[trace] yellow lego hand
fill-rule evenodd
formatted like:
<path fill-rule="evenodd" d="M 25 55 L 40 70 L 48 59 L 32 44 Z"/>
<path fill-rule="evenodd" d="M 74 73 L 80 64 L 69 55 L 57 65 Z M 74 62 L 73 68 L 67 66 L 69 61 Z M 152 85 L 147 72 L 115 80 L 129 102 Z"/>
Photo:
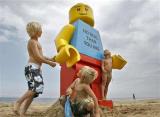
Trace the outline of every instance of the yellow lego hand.
<path fill-rule="evenodd" d="M 54 55 L 52 59 L 54 63 L 55 62 L 56 62 L 55 58 L 57 57 L 55 56 Z"/>
<path fill-rule="evenodd" d="M 71 45 L 66 45 L 64 46 L 60 49 L 58 53 L 55 57 L 55 61 L 61 64 L 67 63 L 66 64 L 67 67 L 71 67 L 75 64 L 80 60 L 80 55 L 76 48 L 75 48 Z"/>
<path fill-rule="evenodd" d="M 121 70 L 126 64 L 128 62 L 119 55 L 113 55 L 112 58 L 112 69 L 118 69 Z"/>

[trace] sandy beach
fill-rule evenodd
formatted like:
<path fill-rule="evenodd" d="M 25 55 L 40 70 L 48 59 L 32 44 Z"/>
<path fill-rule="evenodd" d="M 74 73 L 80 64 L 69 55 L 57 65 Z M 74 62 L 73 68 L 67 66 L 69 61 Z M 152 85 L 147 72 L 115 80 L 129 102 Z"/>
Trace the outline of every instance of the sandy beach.
<path fill-rule="evenodd" d="M 125 100 L 121 101 L 114 101 L 114 106 L 113 110 L 108 109 L 106 108 L 102 108 L 102 110 L 104 114 L 105 117 L 160 117 L 160 99 L 152 100 L 137 100 L 129 101 Z M 35 102 L 32 104 L 27 112 L 27 117 L 64 117 L 63 111 L 63 107 L 60 105 L 59 101 L 58 101 L 53 104 L 51 103 L 39 103 Z M 13 107 L 13 103 L 1 102 L 0 105 L 0 117 L 17 117 L 12 111 Z"/>

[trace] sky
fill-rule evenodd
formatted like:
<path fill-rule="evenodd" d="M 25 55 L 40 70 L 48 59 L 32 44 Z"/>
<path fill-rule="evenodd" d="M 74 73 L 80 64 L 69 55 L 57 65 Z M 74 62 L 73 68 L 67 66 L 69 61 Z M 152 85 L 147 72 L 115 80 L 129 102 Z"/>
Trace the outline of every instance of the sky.
<path fill-rule="evenodd" d="M 95 24 L 94 28 L 98 30 L 100 34 L 103 47 L 110 50 L 114 54 L 119 54 L 127 60 L 127 65 L 121 70 L 113 70 L 113 78 L 109 87 L 109 91 L 108 98 L 112 99 L 115 98 L 132 98 L 133 92 L 137 98 L 160 98 L 160 0 L 87 0 L 18 0 L 0 0 L 0 70 L 0 97 L 20 97 L 27 89 L 27 83 L 24 74 L 24 68 L 27 63 L 28 55 L 26 45 L 29 38 L 26 32 L 26 24 L 31 21 L 38 21 L 42 26 L 43 34 L 39 40 L 42 46 L 43 50 L 45 56 L 52 57 L 57 53 L 56 50 L 54 40 L 57 34 L 58 34 L 62 27 L 69 23 L 69 16 L 68 11 L 75 4 L 80 2 L 85 3 L 92 7 L 94 14 Z M 57 98 L 60 94 L 60 66 L 58 65 L 54 68 L 44 64 L 42 67 L 45 86 L 44 93 L 39 97 L 46 98 Z"/>

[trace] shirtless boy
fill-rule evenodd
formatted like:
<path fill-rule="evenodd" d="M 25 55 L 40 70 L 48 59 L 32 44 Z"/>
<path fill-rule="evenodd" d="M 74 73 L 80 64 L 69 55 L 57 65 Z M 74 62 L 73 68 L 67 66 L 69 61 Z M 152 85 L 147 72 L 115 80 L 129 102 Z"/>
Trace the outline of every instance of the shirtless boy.
<path fill-rule="evenodd" d="M 105 57 L 102 61 L 102 83 L 101 87 L 102 91 L 102 99 L 106 99 L 107 94 L 108 90 L 108 87 L 112 77 L 112 61 L 111 52 L 110 51 L 106 49 L 105 51 L 104 49 L 104 57 Z"/>
<path fill-rule="evenodd" d="M 93 91 L 91 90 L 90 85 L 96 78 L 98 73 L 97 72 L 97 71 L 90 67 L 86 66 L 85 66 L 81 68 L 77 74 L 78 78 L 70 85 L 66 92 L 67 95 L 72 95 L 70 94 L 74 93 L 73 97 L 71 97 L 71 105 L 72 111 L 75 117 L 85 117 L 86 114 L 90 114 L 91 117 L 100 117 L 100 112 L 98 104 L 97 99 Z"/>
<path fill-rule="evenodd" d="M 55 67 L 56 65 L 52 59 L 50 58 L 45 57 L 42 52 L 42 48 L 38 40 L 42 33 L 41 25 L 39 23 L 35 22 L 31 22 L 27 24 L 26 28 L 27 32 L 30 37 L 27 47 L 29 56 L 28 64 L 25 67 L 25 75 L 28 85 L 28 89 L 22 97 L 18 99 L 14 105 L 14 106 L 13 110 L 15 114 L 20 115 L 20 117 L 25 117 L 25 114 L 28 108 L 32 102 L 34 98 L 39 96 L 39 94 L 42 94 L 44 85 L 43 80 L 42 74 L 41 71 L 41 67 L 42 63 L 44 63 L 50 65 L 51 67 Z"/>

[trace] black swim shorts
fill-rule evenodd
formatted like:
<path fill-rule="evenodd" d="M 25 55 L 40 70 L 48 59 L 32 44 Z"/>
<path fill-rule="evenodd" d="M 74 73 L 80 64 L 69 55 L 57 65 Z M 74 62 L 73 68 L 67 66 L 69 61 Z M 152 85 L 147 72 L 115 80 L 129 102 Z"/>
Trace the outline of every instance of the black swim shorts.
<path fill-rule="evenodd" d="M 34 65 L 27 65 L 25 68 L 25 76 L 28 83 L 28 90 L 30 90 L 36 93 L 34 97 L 38 97 L 40 93 L 41 95 L 43 92 L 44 86 L 42 74 L 40 68 L 35 68 Z"/>

